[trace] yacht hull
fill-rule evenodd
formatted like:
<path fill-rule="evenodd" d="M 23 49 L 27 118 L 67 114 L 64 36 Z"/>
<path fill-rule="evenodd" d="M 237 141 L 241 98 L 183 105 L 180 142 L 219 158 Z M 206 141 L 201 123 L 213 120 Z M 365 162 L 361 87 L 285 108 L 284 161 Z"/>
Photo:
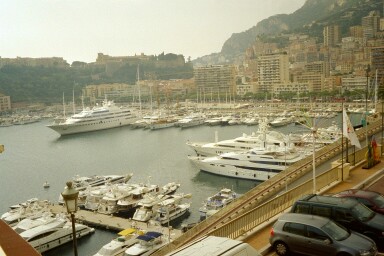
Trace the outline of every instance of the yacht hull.
<path fill-rule="evenodd" d="M 118 118 L 120 119 L 100 120 L 90 121 L 85 123 L 63 124 L 55 124 L 49 125 L 47 126 L 61 135 L 67 135 L 79 133 L 89 132 L 108 129 L 120 127 L 129 125 L 133 123 L 136 119 L 137 118 Z"/>

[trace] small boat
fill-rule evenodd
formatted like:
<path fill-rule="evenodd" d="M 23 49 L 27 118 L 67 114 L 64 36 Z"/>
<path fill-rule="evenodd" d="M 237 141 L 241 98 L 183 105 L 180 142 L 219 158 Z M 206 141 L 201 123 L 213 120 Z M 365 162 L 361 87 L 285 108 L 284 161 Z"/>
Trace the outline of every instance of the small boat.
<path fill-rule="evenodd" d="M 159 222 L 160 222 L 160 224 L 164 225 L 175 219 L 176 219 L 182 216 L 188 212 L 190 208 L 190 203 L 181 203 L 182 198 L 191 198 L 192 194 L 186 194 L 184 195 L 175 195 L 171 197 L 160 202 L 159 205 L 160 206 L 157 210 L 157 215 L 156 213 L 155 220 Z"/>
<path fill-rule="evenodd" d="M 147 256 L 148 255 L 149 255 L 167 243 L 164 239 L 162 239 L 163 234 L 158 232 L 152 231 L 148 231 L 145 235 L 141 235 L 137 237 L 138 242 L 132 246 L 127 249 L 124 253 L 124 256 L 130 256 L 143 255 L 145 252 Z"/>
<path fill-rule="evenodd" d="M 136 238 L 140 235 L 144 235 L 144 231 L 138 230 L 132 228 L 128 228 L 118 233 L 119 236 L 107 244 L 102 247 L 94 256 L 115 256 L 120 255 L 129 247 L 138 242 Z"/>
<path fill-rule="evenodd" d="M 207 198 L 203 205 L 199 210 L 201 218 L 203 218 L 208 217 L 209 213 L 213 213 L 221 209 L 238 198 L 239 196 L 237 193 L 232 190 L 227 188 L 224 188 L 214 195 Z"/>
<path fill-rule="evenodd" d="M 51 185 L 47 182 L 49 181 L 45 181 L 43 185 L 43 188 L 49 188 L 50 186 Z"/>

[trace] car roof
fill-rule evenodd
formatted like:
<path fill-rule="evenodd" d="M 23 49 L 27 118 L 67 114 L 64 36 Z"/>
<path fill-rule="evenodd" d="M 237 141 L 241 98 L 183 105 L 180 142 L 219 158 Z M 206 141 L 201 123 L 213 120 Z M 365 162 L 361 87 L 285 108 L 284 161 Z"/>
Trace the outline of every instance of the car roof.
<path fill-rule="evenodd" d="M 314 226 L 322 226 L 329 222 L 331 220 L 327 218 L 320 216 L 307 214 L 293 213 L 284 213 L 284 214 L 280 216 L 278 220 L 280 221 L 291 222 L 299 223 Z"/>
<path fill-rule="evenodd" d="M 370 198 L 378 196 L 376 195 L 380 195 L 379 193 L 372 191 L 363 190 L 355 189 L 351 189 L 349 190 L 342 191 L 340 192 L 335 194 L 334 196 L 338 197 L 341 196 L 350 196 L 362 198 Z"/>
<path fill-rule="evenodd" d="M 359 203 L 355 200 L 351 198 L 345 197 L 339 197 L 325 196 L 313 194 L 311 195 L 307 195 L 298 201 L 304 201 L 321 203 L 323 204 L 336 205 L 341 206 L 346 208 L 350 208 Z"/>

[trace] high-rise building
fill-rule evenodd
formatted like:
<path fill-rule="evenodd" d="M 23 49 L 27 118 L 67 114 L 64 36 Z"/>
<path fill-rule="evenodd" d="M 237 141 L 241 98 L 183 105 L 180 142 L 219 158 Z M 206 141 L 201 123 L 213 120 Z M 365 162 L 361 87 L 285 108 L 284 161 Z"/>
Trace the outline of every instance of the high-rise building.
<path fill-rule="evenodd" d="M 323 32 L 324 46 L 329 46 L 329 47 L 338 45 L 341 41 L 341 37 L 340 30 L 338 25 L 329 25 L 324 27 Z"/>
<path fill-rule="evenodd" d="M 379 11 L 371 11 L 368 16 L 362 18 L 363 35 L 365 39 L 375 38 L 378 31 L 379 31 L 380 25 L 380 15 Z"/>
<path fill-rule="evenodd" d="M 259 56 L 257 61 L 258 65 L 258 78 L 261 91 L 266 92 L 272 92 L 272 88 L 274 84 L 285 83 L 289 81 L 289 58 L 287 53 L 280 53 L 278 54 L 272 54 Z"/>
<path fill-rule="evenodd" d="M 371 70 L 375 72 L 375 74 L 377 70 L 377 81 L 380 86 L 383 86 L 384 82 L 384 46 L 379 46 L 381 47 L 375 47 L 371 48 L 371 63 L 372 65 Z"/>
<path fill-rule="evenodd" d="M 236 73 L 235 66 L 231 65 L 207 65 L 209 66 L 195 67 L 194 70 L 194 77 L 197 90 L 204 92 L 228 92 L 235 95 L 236 87 Z"/>

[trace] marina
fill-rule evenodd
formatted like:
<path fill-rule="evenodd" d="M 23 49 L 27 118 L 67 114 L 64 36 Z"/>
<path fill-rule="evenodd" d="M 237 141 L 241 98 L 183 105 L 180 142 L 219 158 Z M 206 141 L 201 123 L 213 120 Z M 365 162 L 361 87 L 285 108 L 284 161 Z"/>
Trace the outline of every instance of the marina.
<path fill-rule="evenodd" d="M 171 235 L 183 225 L 197 222 L 200 217 L 198 209 L 207 197 L 216 193 L 220 187 L 231 187 L 237 192 L 242 194 L 259 183 L 254 181 L 240 180 L 217 176 L 201 172 L 190 163 L 187 156 L 194 153 L 186 144 L 186 140 L 203 141 L 208 141 L 212 140 L 217 130 L 220 138 L 233 138 L 242 132 L 252 133 L 258 127 L 240 126 L 200 126 L 189 129 L 162 129 L 154 133 L 149 130 L 133 130 L 128 127 L 124 127 L 91 133 L 87 133 L 64 137 L 59 137 L 44 126 L 44 121 L 25 126 L 3 127 L 0 138 L 6 147 L 6 151 L 1 156 L 2 163 L 5 168 L 12 168 L 13 172 L 4 173 L 4 177 L 10 180 L 18 180 L 19 189 L 9 196 L 2 198 L 2 212 L 6 212 L 9 206 L 27 199 L 25 195 L 32 195 L 52 202 L 56 202 L 65 182 L 76 175 L 87 176 L 95 174 L 102 175 L 129 173 L 134 173 L 131 182 L 146 182 L 149 178 L 159 184 L 166 184 L 171 181 L 181 184 L 179 191 L 186 193 L 192 193 L 190 215 L 185 219 L 176 223 L 172 230 Z M 95 234 L 85 240 L 79 250 L 84 250 L 83 255 L 90 255 L 100 249 L 100 242 L 92 244 L 94 237 L 104 237 L 105 245 L 116 235 L 115 228 L 130 228 L 133 223 L 129 220 L 122 218 L 122 224 L 110 215 L 104 215 L 102 222 L 95 218 L 91 225 L 99 225 L 103 223 L 108 223 L 105 227 L 109 231 L 96 230 Z M 292 131 L 297 129 L 293 123 L 288 126 L 277 128 L 281 131 Z M 42 186 L 45 180 L 49 181 L 50 187 L 45 190 Z M 166 236 L 167 227 L 157 226 Z M 29 177 L 25 180 L 16 179 L 14 175 Z M 7 184 L 3 184 L 4 191 L 12 189 Z M 47 251 L 46 255 L 55 255 L 55 250 Z M 71 245 L 67 246 L 68 254 L 61 255 L 71 255 Z M 29 165 L 30 161 L 36 163 L 34 167 Z M 83 211 L 89 214 L 99 215 L 89 211 Z M 78 213 L 78 218 L 85 215 Z M 178 138 L 170 141 L 169 138 Z M 145 229 L 147 224 L 143 223 Z M 6 195 L 6 191 L 1 194 Z M 165 146 L 166 151 L 162 150 Z"/>

